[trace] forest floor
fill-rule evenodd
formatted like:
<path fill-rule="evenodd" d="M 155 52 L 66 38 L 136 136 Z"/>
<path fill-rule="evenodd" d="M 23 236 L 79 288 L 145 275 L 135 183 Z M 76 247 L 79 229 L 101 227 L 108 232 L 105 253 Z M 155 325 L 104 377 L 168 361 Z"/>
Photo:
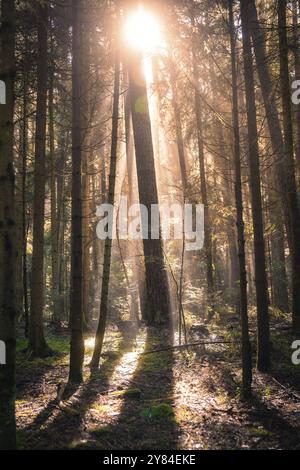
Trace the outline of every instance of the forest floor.
<path fill-rule="evenodd" d="M 253 399 L 248 404 L 240 400 L 240 371 L 239 345 L 218 345 L 170 350 L 144 354 L 148 351 L 161 348 L 168 342 L 165 334 L 152 329 L 142 329 L 135 335 L 126 328 L 109 328 L 99 371 L 90 372 L 88 365 L 93 348 L 93 336 L 86 335 L 86 353 L 83 384 L 61 396 L 62 388 L 68 377 L 68 352 L 69 342 L 67 334 L 48 335 L 48 343 L 57 352 L 56 356 L 41 360 L 28 360 L 22 351 L 25 345 L 24 340 L 19 343 L 17 379 L 17 420 L 19 449 L 101 449 L 105 450 L 170 449 L 300 449 L 300 367 L 291 364 L 291 345 L 293 338 L 286 329 L 286 322 L 276 320 L 276 327 L 272 328 L 273 368 L 271 374 L 264 374 L 254 371 L 253 384 Z M 219 322 L 214 325 L 204 339 L 215 340 L 237 338 L 232 327 L 227 329 Z"/>

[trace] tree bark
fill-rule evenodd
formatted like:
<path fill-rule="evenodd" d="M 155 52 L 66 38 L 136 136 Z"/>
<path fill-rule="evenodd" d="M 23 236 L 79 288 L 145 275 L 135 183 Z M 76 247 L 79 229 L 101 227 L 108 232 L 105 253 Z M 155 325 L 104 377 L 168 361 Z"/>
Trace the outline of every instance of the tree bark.
<path fill-rule="evenodd" d="M 70 324 L 71 330 L 69 382 L 81 383 L 83 380 L 82 370 L 84 358 L 83 315 L 83 284 L 82 273 L 83 269 L 82 248 L 82 183 L 81 179 L 82 173 L 82 121 L 81 117 L 82 109 L 82 99 L 81 95 L 82 91 L 82 30 L 80 10 L 81 3 L 80 0 L 72 0 L 72 25 L 73 29 L 72 38 L 72 51 L 73 55 L 72 64 L 72 216 L 71 239 L 71 275 L 70 298 Z"/>
<path fill-rule="evenodd" d="M 201 98 L 199 90 L 199 75 L 198 64 L 196 55 L 195 38 L 193 32 L 192 47 L 192 52 L 193 72 L 195 88 L 195 93 L 194 98 L 196 118 L 197 139 L 198 145 L 198 152 L 200 175 L 200 179 L 201 199 L 204 206 L 204 216 L 205 220 L 204 231 L 204 245 L 206 257 L 207 288 L 209 308 L 213 309 L 214 278 L 213 265 L 212 242 L 211 226 L 207 191 L 206 170 L 205 166 L 204 145 L 203 137 L 202 114 Z M 194 14 L 192 10 L 191 20 L 193 29 L 195 26 Z M 214 312 L 210 312 L 209 315 Z"/>
<path fill-rule="evenodd" d="M 147 208 L 148 216 L 151 212 L 151 204 L 158 205 L 158 197 L 151 127 L 146 84 L 142 63 L 142 56 L 136 52 L 131 52 L 128 65 L 129 75 L 129 88 L 135 147 L 138 182 L 140 204 L 142 204 Z M 147 227 L 142 227 L 146 278 L 147 312 L 147 323 L 150 325 L 170 324 L 171 316 L 171 311 L 168 282 L 164 259 L 163 244 L 159 227 L 159 239 L 151 239 L 151 233 L 150 222 Z"/>
<path fill-rule="evenodd" d="M 281 198 L 290 251 L 292 268 L 292 300 L 293 328 L 295 332 L 300 332 L 300 272 L 299 268 L 300 264 L 300 213 L 296 185 L 294 162 L 291 158 L 290 153 L 286 151 L 284 143 L 275 99 L 274 99 L 271 79 L 265 47 L 265 40 L 263 31 L 259 23 L 255 4 L 254 0 L 249 0 L 248 4 L 250 24 L 250 28 L 256 59 L 257 68 L 264 102 L 275 162 L 275 168 L 277 181 L 281 194 Z"/>
<path fill-rule="evenodd" d="M 33 356 L 42 357 L 47 356 L 49 352 L 44 335 L 43 319 L 44 299 L 44 231 L 46 169 L 45 156 L 47 93 L 47 33 L 48 7 L 37 2 L 38 33 L 37 86 L 36 132 L 35 137 L 34 189 L 33 216 L 33 233 L 31 295 L 31 310 L 29 332 L 29 351 Z"/>
<path fill-rule="evenodd" d="M 15 298 L 15 270 L 16 254 L 15 231 L 14 196 L 13 140 L 14 81 L 15 77 L 15 4 L 13 0 L 1 1 L 1 39 L 0 78 L 6 85 L 6 104 L 0 104 L 0 340 L 4 343 L 6 351 L 6 364 L 0 365 L 0 450 L 7 450 L 16 449 L 15 405 L 15 358 L 16 342 L 15 321 L 16 317 Z"/>
<path fill-rule="evenodd" d="M 242 353 L 243 373 L 242 394 L 246 400 L 251 396 L 252 370 L 251 345 L 249 338 L 248 315 L 247 280 L 245 249 L 245 241 L 243 207 L 242 185 L 241 178 L 241 159 L 239 127 L 238 96 L 237 70 L 236 61 L 236 46 L 233 9 L 233 0 L 228 0 L 229 18 L 229 27 L 231 51 L 232 92 L 232 116 L 234 139 L 234 155 L 235 177 L 236 220 L 237 230 L 238 249 L 239 271 L 239 303 L 241 323 L 242 343 Z"/>
<path fill-rule="evenodd" d="M 112 236 L 108 235 L 105 240 L 104 253 L 103 270 L 99 320 L 95 340 L 95 346 L 92 359 L 90 365 L 93 369 L 98 367 L 102 350 L 106 326 L 108 307 L 108 299 L 110 275 L 111 264 Z M 119 44 L 117 44 L 115 63 L 114 94 L 113 103 L 112 130 L 110 168 L 109 181 L 108 200 L 107 202 L 113 206 L 115 202 L 115 187 L 117 160 L 118 140 L 119 118 L 120 83 L 120 65 Z"/>
<path fill-rule="evenodd" d="M 257 126 L 254 81 L 254 73 L 250 38 L 248 8 L 248 0 L 241 0 L 241 14 L 243 42 L 244 76 L 245 80 L 247 115 L 248 137 L 248 149 L 250 173 L 250 185 L 252 204 L 252 214 L 254 237 L 255 275 L 257 313 L 257 368 L 261 371 L 267 371 L 270 367 L 269 321 L 268 302 L 268 287 L 267 283 L 263 223 L 260 168 L 259 161 L 258 135 Z"/>

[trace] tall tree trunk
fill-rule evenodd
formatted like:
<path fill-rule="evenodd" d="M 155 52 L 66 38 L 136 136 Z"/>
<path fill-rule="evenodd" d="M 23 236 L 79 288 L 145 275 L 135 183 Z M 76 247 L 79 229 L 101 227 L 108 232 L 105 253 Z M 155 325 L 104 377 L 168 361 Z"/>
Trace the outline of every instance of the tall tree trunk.
<path fill-rule="evenodd" d="M 292 270 L 292 299 L 293 321 L 293 328 L 295 332 L 300 332 L 300 272 L 299 268 L 300 264 L 300 213 L 297 194 L 294 163 L 289 152 L 285 150 L 277 108 L 273 93 L 271 78 L 265 46 L 265 39 L 263 31 L 258 20 L 256 8 L 254 0 L 249 0 L 248 4 L 250 23 L 250 28 L 256 59 L 257 67 L 268 123 L 275 163 L 275 168 L 277 181 L 281 194 L 281 198 L 288 238 L 291 258 Z"/>
<path fill-rule="evenodd" d="M 132 281 L 135 287 L 135 291 L 131 297 L 131 317 L 132 321 L 137 322 L 138 320 L 138 304 L 139 302 L 142 319 L 146 319 L 146 313 L 144 310 L 144 299 L 145 293 L 143 288 L 145 281 L 145 273 L 143 267 L 139 261 L 140 244 L 138 244 L 134 241 L 129 241 L 129 246 L 128 250 L 130 259 L 133 259 L 133 270 Z M 130 97 L 127 91 L 125 98 L 124 108 L 125 120 L 126 157 L 129 194 L 129 205 L 137 203 L 136 198 L 136 191 L 137 187 L 136 176 L 136 167 L 134 157 L 134 146 L 132 130 L 132 123 L 130 105 Z M 136 286 L 138 291 L 138 296 L 136 290 Z"/>
<path fill-rule="evenodd" d="M 300 11 L 300 5 L 297 0 L 293 0 L 293 49 L 295 72 L 295 79 L 300 81 L 300 23 L 299 19 Z M 300 106 L 296 104 L 294 111 L 296 126 L 296 162 L 298 170 L 298 178 L 300 175 Z"/>
<path fill-rule="evenodd" d="M 106 326 L 108 307 L 108 298 L 111 263 L 112 241 L 112 236 L 108 234 L 105 240 L 104 253 L 103 270 L 99 320 L 95 340 L 95 346 L 90 366 L 93 368 L 98 368 L 102 349 Z M 112 130 L 110 165 L 108 199 L 107 203 L 114 206 L 115 200 L 115 187 L 117 160 L 118 140 L 119 118 L 120 81 L 120 65 L 119 44 L 117 44 L 115 63 L 114 94 L 113 103 Z M 119 26 L 119 22 L 117 22 L 117 26 Z"/>
<path fill-rule="evenodd" d="M 54 80 L 54 67 L 52 37 L 51 40 L 51 57 L 52 61 L 50 70 L 49 91 L 49 140 L 50 162 L 50 182 L 51 204 L 51 259 L 52 271 L 51 282 L 53 309 L 53 321 L 56 326 L 59 326 L 58 297 L 58 264 L 59 260 L 58 255 L 58 231 L 57 208 L 57 191 L 56 184 L 57 180 L 56 173 L 56 162 L 54 142 L 55 135 L 54 122 L 54 98 L 53 94 Z"/>
<path fill-rule="evenodd" d="M 214 278 L 213 267 L 212 242 L 211 224 L 210 219 L 209 205 L 207 191 L 206 170 L 205 166 L 204 145 L 202 119 L 202 111 L 201 98 L 199 90 L 199 73 L 196 52 L 195 36 L 193 32 L 192 47 L 193 75 L 195 88 L 195 93 L 194 100 L 195 104 L 196 122 L 198 149 L 198 153 L 200 173 L 200 179 L 201 199 L 204 206 L 204 216 L 205 220 L 204 231 L 204 243 L 206 258 L 207 289 L 208 293 L 209 308 L 213 309 Z M 194 12 L 192 10 L 191 20 L 193 30 L 195 27 Z"/>
<path fill-rule="evenodd" d="M 80 12 L 81 4 L 80 0 L 72 0 L 72 52 L 73 56 L 72 63 L 72 216 L 71 239 L 71 275 L 70 298 L 70 324 L 71 330 L 70 353 L 70 363 L 69 382 L 80 383 L 83 379 L 82 370 L 84 358 L 83 315 L 83 285 L 82 272 L 83 268 L 82 251 L 82 144 L 82 121 L 81 117 L 82 109 L 82 82 L 83 78 L 82 59 L 82 33 L 81 16 Z"/>
<path fill-rule="evenodd" d="M 252 213 L 254 237 L 255 273 L 256 296 L 257 312 L 257 368 L 261 371 L 267 371 L 270 367 L 269 321 L 268 302 L 268 293 L 264 239 L 262 206 L 261 185 L 259 159 L 258 136 L 257 128 L 253 65 L 249 26 L 248 7 L 248 0 L 241 0 L 241 14 L 243 42 L 244 75 L 245 81 L 247 114 L 250 178 L 250 185 L 252 204 Z"/>
<path fill-rule="evenodd" d="M 151 127 L 146 84 L 142 63 L 142 56 L 137 52 L 132 51 L 129 60 L 129 88 L 135 147 L 138 182 L 140 204 L 144 204 L 150 216 L 152 204 L 158 205 L 158 197 Z M 145 267 L 146 278 L 147 312 L 147 324 L 152 325 L 169 324 L 171 317 L 171 311 L 167 273 L 165 267 L 163 248 L 163 244 L 159 227 L 159 239 L 151 239 L 151 233 L 150 222 L 146 227 L 142 227 Z"/>
<path fill-rule="evenodd" d="M 289 310 L 287 275 L 285 261 L 285 246 L 283 221 L 281 207 L 277 192 L 274 188 L 276 183 L 275 182 L 274 172 L 269 172 L 271 173 L 267 181 L 269 184 L 270 188 L 268 192 L 268 208 L 269 222 L 271 226 L 270 240 L 271 262 L 272 299 L 274 307 L 277 308 L 283 312 L 288 312 Z"/>
<path fill-rule="evenodd" d="M 84 67 L 87 77 L 84 82 L 84 93 L 83 91 L 84 101 L 83 106 L 84 110 L 83 114 L 84 118 L 83 161 L 82 191 L 83 205 L 83 215 L 82 222 L 83 226 L 82 230 L 83 240 L 83 308 L 84 328 L 88 328 L 89 324 L 89 297 L 90 275 L 90 244 L 91 246 L 90 235 L 90 176 L 89 171 L 91 147 L 91 139 L 90 132 L 92 108 L 91 110 L 91 95 L 90 97 L 91 82 L 89 78 L 90 74 L 90 61 L 91 57 L 90 44 L 90 32 L 84 27 L 83 36 L 83 47 L 85 52 Z"/>
<path fill-rule="evenodd" d="M 183 190 L 185 193 L 187 186 L 187 178 L 186 165 L 184 143 L 183 136 L 181 115 L 178 98 L 177 81 L 175 66 L 173 62 L 173 58 L 171 56 L 169 60 L 170 77 L 172 96 L 172 104 L 174 116 L 175 129 L 176 133 L 176 140 L 180 166 L 181 176 Z"/>
<path fill-rule="evenodd" d="M 26 210 L 27 206 L 26 195 L 27 157 L 28 133 L 27 117 L 28 107 L 28 101 L 27 97 L 28 89 L 27 79 L 28 80 L 26 67 L 27 61 L 27 42 L 25 39 L 25 52 L 23 76 L 23 108 L 22 131 L 22 205 L 23 203 L 22 212 L 22 254 L 23 262 L 22 260 L 23 274 L 22 278 L 23 280 L 23 295 L 24 317 L 25 326 L 24 327 L 24 333 L 26 338 L 28 338 L 29 332 L 29 304 L 28 297 L 27 274 L 27 223 Z"/>
<path fill-rule="evenodd" d="M 31 295 L 31 309 L 29 333 L 29 350 L 33 356 L 43 357 L 49 354 L 49 349 L 45 341 L 43 323 L 44 295 L 44 228 L 46 172 L 45 153 L 47 94 L 47 31 L 48 7 L 37 2 L 38 33 L 37 86 L 36 130 L 35 137 L 34 189 L 33 216 L 33 233 Z"/>
<path fill-rule="evenodd" d="M 233 9 L 233 0 L 228 0 L 229 16 L 229 28 L 230 34 L 231 56 L 232 86 L 232 117 L 234 137 L 234 154 L 235 176 L 235 189 L 236 209 L 239 269 L 239 288 L 240 300 L 239 304 L 241 321 L 242 343 L 243 382 L 242 391 L 243 397 L 247 400 L 251 395 L 252 370 L 251 347 L 249 338 L 248 317 L 247 280 L 245 250 L 245 241 L 243 211 L 243 202 L 241 176 L 241 159 L 239 127 L 238 98 L 237 68 L 236 63 L 236 46 Z"/>
<path fill-rule="evenodd" d="M 1 1 L 1 38 L 0 79 L 6 85 L 6 104 L 0 104 L 0 341 L 1 351 L 6 350 L 6 364 L 0 364 L 0 450 L 14 449 L 16 445 L 15 410 L 15 352 L 16 348 L 15 325 L 16 312 L 15 303 L 15 269 L 16 255 L 15 232 L 14 197 L 13 141 L 13 119 L 14 97 L 15 61 L 15 5 L 13 0 Z"/>

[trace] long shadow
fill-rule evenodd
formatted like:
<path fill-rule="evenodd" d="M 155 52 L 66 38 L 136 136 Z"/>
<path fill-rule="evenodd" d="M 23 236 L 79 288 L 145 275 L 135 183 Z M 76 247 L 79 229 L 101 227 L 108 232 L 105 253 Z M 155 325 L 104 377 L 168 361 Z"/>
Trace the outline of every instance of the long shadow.
<path fill-rule="evenodd" d="M 111 424 L 100 428 L 94 432 L 94 443 L 95 447 L 101 446 L 106 449 L 120 450 L 157 449 L 176 449 L 179 435 L 179 428 L 175 420 L 174 387 L 173 371 L 174 361 L 173 350 L 149 354 L 141 354 L 136 368 L 126 393 L 122 396 L 123 402 L 117 419 Z M 145 344 L 145 352 L 170 344 L 172 339 L 167 331 L 158 331 L 154 329 L 148 329 Z"/>
<path fill-rule="evenodd" d="M 36 358 L 28 359 L 24 351 L 23 344 L 18 348 L 17 355 L 17 367 L 16 378 L 17 400 L 24 400 L 39 396 L 42 394 L 45 387 L 45 377 L 51 372 L 51 381 L 58 379 L 65 375 L 65 370 L 67 370 L 67 364 L 62 363 L 62 360 L 68 356 L 69 342 L 67 335 L 61 334 L 56 336 L 52 335 L 47 337 L 47 341 L 49 341 L 53 347 L 53 355 L 42 359 Z M 56 347 L 55 340 L 56 340 L 59 347 L 59 351 Z M 26 343 L 24 342 L 24 348 Z"/>
<path fill-rule="evenodd" d="M 110 380 L 115 368 L 121 360 L 123 354 L 131 349 L 135 338 L 125 333 L 121 332 L 122 336 L 116 351 L 102 354 L 104 358 L 99 370 L 90 373 L 89 379 L 79 388 L 74 388 L 71 395 L 68 391 L 68 396 L 63 399 L 70 399 L 66 404 L 64 400 L 61 408 L 58 407 L 56 399 L 50 401 L 41 411 L 30 425 L 22 430 L 20 434 L 20 447 L 30 449 L 59 449 L 70 448 L 73 442 L 82 435 L 85 427 L 84 420 L 87 411 L 97 398 L 98 395 L 105 394 L 108 389 Z"/>

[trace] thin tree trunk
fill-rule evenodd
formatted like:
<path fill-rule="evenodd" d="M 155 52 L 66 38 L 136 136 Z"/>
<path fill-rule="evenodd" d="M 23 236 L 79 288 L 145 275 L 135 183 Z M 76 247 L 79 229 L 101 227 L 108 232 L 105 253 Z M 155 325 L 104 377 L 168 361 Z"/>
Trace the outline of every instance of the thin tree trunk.
<path fill-rule="evenodd" d="M 14 204 L 14 182 L 13 155 L 13 130 L 14 89 L 15 67 L 15 5 L 13 0 L 1 1 L 1 23 L 0 38 L 1 42 L 0 75 L 0 80 L 4 82 L 6 87 L 6 104 L 0 104 L 0 111 L 0 342 L 1 350 L 5 347 L 6 357 L 6 364 L 0 364 L 0 450 L 8 450 L 15 449 L 16 443 L 15 410 L 15 356 L 16 342 L 15 321 L 16 317 L 15 298 L 15 264 L 16 258 Z"/>
<path fill-rule="evenodd" d="M 177 89 L 175 67 L 171 56 L 169 60 L 170 76 L 172 95 L 172 104 L 174 116 L 175 129 L 176 133 L 176 140 L 180 166 L 182 185 L 184 191 L 186 191 L 187 185 L 187 178 L 186 165 L 184 143 L 183 136 L 181 115 L 179 106 L 178 97 L 178 93 Z"/>
<path fill-rule="evenodd" d="M 213 309 L 214 278 L 213 265 L 212 242 L 212 237 L 210 219 L 209 204 L 208 200 L 205 163 L 204 149 L 201 99 L 199 89 L 199 73 L 196 52 L 195 37 L 193 37 L 192 51 L 193 71 L 195 91 L 194 101 L 195 103 L 196 123 L 198 147 L 198 152 L 200 175 L 200 179 L 201 199 L 204 206 L 204 216 L 205 220 L 204 233 L 204 243 L 206 258 L 207 290 L 208 294 L 209 308 Z M 194 29 L 195 25 L 194 15 L 193 11 L 191 17 L 192 26 Z M 209 318 L 213 313 L 214 312 L 209 312 Z"/>
<path fill-rule="evenodd" d="M 231 51 L 232 90 L 232 115 L 234 138 L 234 154 L 235 176 L 235 187 L 236 209 L 239 269 L 239 286 L 240 300 L 239 304 L 241 321 L 242 343 L 243 382 L 242 391 L 243 397 L 247 400 L 251 395 L 252 370 L 251 347 L 249 338 L 248 317 L 247 279 L 245 251 L 245 237 L 244 230 L 243 207 L 242 185 L 241 178 L 241 159 L 239 127 L 238 98 L 237 68 L 236 65 L 236 45 L 234 25 L 233 6 L 233 0 L 228 0 L 229 16 L 229 24 Z"/>
<path fill-rule="evenodd" d="M 23 264 L 22 262 L 23 270 L 23 295 L 24 317 L 25 326 L 24 327 L 24 333 L 26 338 L 28 338 L 29 332 L 29 304 L 28 297 L 27 274 L 27 229 L 26 210 L 27 206 L 26 199 L 26 187 L 27 165 L 27 148 L 28 140 L 27 117 L 28 106 L 27 101 L 27 73 L 24 69 L 23 95 L 23 109 L 22 132 L 22 205 L 23 203 L 22 212 L 22 250 Z M 26 42 L 25 40 L 25 51 L 27 51 Z M 24 68 L 25 69 L 26 65 L 25 64 Z"/>
<path fill-rule="evenodd" d="M 247 117 L 248 131 L 248 144 L 250 175 L 250 184 L 252 204 L 252 213 L 254 237 L 255 273 L 256 296 L 257 312 L 257 368 L 261 371 L 267 371 L 270 367 L 269 321 L 268 302 L 268 288 L 267 284 L 263 221 L 260 171 L 259 160 L 258 135 L 257 128 L 253 62 L 250 37 L 247 0 L 241 0 L 241 15 L 243 40 L 244 73 L 246 92 Z"/>
<path fill-rule="evenodd" d="M 54 76 L 54 62 L 52 58 L 50 74 L 49 93 L 49 139 L 50 161 L 50 182 L 51 204 L 51 255 L 52 275 L 51 279 L 52 283 L 51 287 L 52 292 L 53 312 L 53 321 L 56 326 L 59 326 L 58 300 L 57 296 L 58 288 L 58 231 L 57 209 L 56 166 L 55 150 L 54 145 L 55 132 L 54 125 L 54 101 L 53 92 L 54 82 L 53 84 Z M 53 48 L 51 43 L 51 56 L 53 53 Z"/>
<path fill-rule="evenodd" d="M 81 98 L 83 73 L 82 66 L 82 30 L 80 10 L 81 3 L 80 0 L 72 0 L 72 24 L 73 28 L 72 43 L 72 51 L 73 55 L 72 64 L 72 216 L 71 239 L 71 275 L 70 298 L 70 324 L 71 330 L 70 353 L 70 363 L 69 382 L 79 383 L 83 381 L 82 369 L 84 358 L 83 315 L 83 302 L 82 291 L 83 285 L 82 272 L 83 268 L 82 251 L 82 183 L 81 179 L 82 169 L 82 135 L 81 122 L 82 105 Z"/>
<path fill-rule="evenodd" d="M 46 5 L 42 5 L 37 1 L 38 34 L 37 85 L 36 133 L 35 138 L 34 190 L 33 215 L 33 237 L 31 295 L 31 309 L 29 333 L 29 351 L 34 356 L 43 357 L 49 354 L 49 349 L 45 340 L 43 322 L 44 298 L 44 232 L 45 196 L 46 174 L 45 151 L 46 128 L 47 78 L 47 31 L 48 9 Z"/>
<path fill-rule="evenodd" d="M 103 270 L 99 320 L 95 340 L 95 346 L 90 366 L 93 368 L 98 368 L 102 349 L 106 326 L 108 307 L 108 298 L 111 262 L 112 240 L 112 236 L 108 235 L 105 240 Z M 107 202 L 113 206 L 115 202 L 115 187 L 117 160 L 118 140 L 119 118 L 120 81 L 120 65 L 119 44 L 117 44 L 115 63 L 114 94 L 113 103 L 112 130 L 110 165 L 108 200 Z"/>
<path fill-rule="evenodd" d="M 293 0 L 293 49 L 295 72 L 295 79 L 300 81 L 300 24 L 299 20 L 300 10 L 300 3 L 298 4 L 297 0 Z M 294 109 L 295 120 L 296 124 L 296 162 L 298 170 L 298 178 L 300 175 L 300 106 L 296 105 Z"/>

